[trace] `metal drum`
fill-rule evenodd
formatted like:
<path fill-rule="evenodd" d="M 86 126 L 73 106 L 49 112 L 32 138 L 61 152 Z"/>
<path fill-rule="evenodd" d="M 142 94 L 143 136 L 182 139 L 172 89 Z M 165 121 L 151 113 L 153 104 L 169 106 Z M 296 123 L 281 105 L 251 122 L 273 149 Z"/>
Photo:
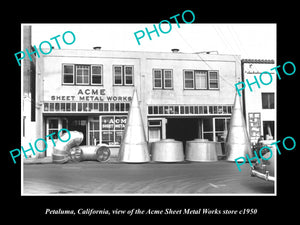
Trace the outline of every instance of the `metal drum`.
<path fill-rule="evenodd" d="M 162 162 L 179 162 L 184 161 L 184 157 L 183 146 L 182 142 L 174 140 L 175 139 L 163 139 L 163 140 L 152 143 L 152 159 L 153 161 Z"/>
<path fill-rule="evenodd" d="M 194 139 L 196 140 L 188 141 L 186 143 L 186 160 L 191 161 L 209 162 L 218 161 L 217 154 L 217 145 L 221 143 L 209 141 L 206 139 Z"/>

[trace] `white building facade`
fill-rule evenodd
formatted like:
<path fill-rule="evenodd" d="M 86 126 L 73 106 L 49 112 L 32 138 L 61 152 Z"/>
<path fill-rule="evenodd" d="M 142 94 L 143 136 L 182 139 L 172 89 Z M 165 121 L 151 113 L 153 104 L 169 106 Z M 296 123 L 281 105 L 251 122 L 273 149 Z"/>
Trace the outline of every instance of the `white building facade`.
<path fill-rule="evenodd" d="M 36 108 L 36 138 L 44 137 L 63 128 L 80 131 L 85 135 L 82 145 L 94 145 L 102 143 L 108 144 L 112 152 L 112 157 L 117 156 L 124 130 L 133 90 L 137 90 L 146 136 L 149 142 L 170 138 L 185 142 L 197 138 L 202 138 L 223 143 L 226 139 L 234 98 L 236 92 L 234 84 L 241 80 L 241 61 L 239 56 L 233 55 L 183 53 L 176 51 L 162 52 L 104 51 L 99 48 L 89 50 L 59 50 L 53 49 L 50 55 L 41 55 L 36 60 Z M 50 156 L 52 152 L 52 140 L 48 137 L 49 144 L 44 156 Z M 254 112 L 260 112 L 262 110 L 250 109 Z M 261 115 L 262 120 L 266 115 Z M 54 140 L 58 137 L 53 135 Z"/>

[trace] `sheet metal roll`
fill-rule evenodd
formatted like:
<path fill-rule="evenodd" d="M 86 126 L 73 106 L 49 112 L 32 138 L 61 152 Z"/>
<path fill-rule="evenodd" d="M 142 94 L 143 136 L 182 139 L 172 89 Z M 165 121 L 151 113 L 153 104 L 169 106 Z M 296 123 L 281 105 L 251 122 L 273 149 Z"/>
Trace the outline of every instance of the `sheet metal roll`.
<path fill-rule="evenodd" d="M 163 140 L 152 143 L 152 159 L 153 161 L 162 162 L 179 162 L 184 161 L 184 157 L 183 146 L 182 142 L 174 140 L 175 139 L 163 139 Z"/>
<path fill-rule="evenodd" d="M 196 140 L 188 141 L 186 143 L 186 160 L 191 161 L 209 162 L 218 161 L 217 154 L 217 145 L 221 143 L 209 141 L 206 139 L 194 139 Z"/>

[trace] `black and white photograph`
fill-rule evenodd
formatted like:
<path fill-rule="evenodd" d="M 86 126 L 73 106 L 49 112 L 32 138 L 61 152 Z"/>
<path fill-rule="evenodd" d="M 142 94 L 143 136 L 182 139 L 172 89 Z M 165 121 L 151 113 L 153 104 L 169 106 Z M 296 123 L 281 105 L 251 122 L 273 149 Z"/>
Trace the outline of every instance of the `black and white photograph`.
<path fill-rule="evenodd" d="M 152 220 L 156 223 L 204 223 L 215 224 L 215 220 L 222 223 L 271 223 L 273 219 L 290 218 L 297 215 L 297 207 L 292 204 L 298 193 L 297 176 L 299 160 L 296 143 L 298 130 L 297 99 L 297 46 L 296 5 L 288 2 L 192 2 L 171 3 L 137 2 L 97 2 L 67 2 L 36 4 L 25 2 L 7 8 L 8 13 L 3 14 L 3 65 L 7 70 L 2 75 L 2 156 L 4 197 L 2 214 L 13 222 L 32 223 L 98 223 L 117 224 L 137 221 L 141 224 Z"/>
<path fill-rule="evenodd" d="M 21 163 L 21 196 L 75 196 L 79 195 L 140 196 L 277 196 L 277 170 L 276 159 L 282 151 L 295 149 L 295 138 L 288 136 L 280 142 L 277 136 L 277 83 L 284 76 L 292 76 L 296 69 L 295 64 L 289 60 L 278 67 L 276 55 L 276 23 L 193 23 L 196 15 L 189 9 L 174 17 L 170 15 L 156 23 L 94 23 L 25 23 L 21 24 L 22 49 L 14 55 L 16 65 L 21 67 L 21 147 L 10 151 L 11 163 Z"/>

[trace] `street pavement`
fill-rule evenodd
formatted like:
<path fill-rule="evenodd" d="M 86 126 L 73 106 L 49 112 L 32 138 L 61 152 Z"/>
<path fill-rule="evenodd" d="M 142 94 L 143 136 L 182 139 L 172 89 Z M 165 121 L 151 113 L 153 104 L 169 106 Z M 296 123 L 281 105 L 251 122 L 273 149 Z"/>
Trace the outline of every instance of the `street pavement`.
<path fill-rule="evenodd" d="M 155 194 L 160 194 L 164 195 L 171 194 L 207 194 L 211 195 L 218 194 L 224 195 L 249 194 L 255 195 L 264 194 L 270 195 L 274 194 L 274 183 L 265 181 L 255 177 L 250 177 L 250 168 L 248 164 L 243 165 L 241 173 L 239 172 L 234 162 L 228 162 L 224 161 L 210 162 L 156 163 L 133 164 L 117 163 L 103 163 L 88 161 L 87 162 L 60 164 L 23 164 L 23 195 L 29 195 L 34 194 L 45 195 L 60 194 L 58 195 L 87 194 L 99 195 L 106 194 L 136 194 L 140 195 Z"/>

